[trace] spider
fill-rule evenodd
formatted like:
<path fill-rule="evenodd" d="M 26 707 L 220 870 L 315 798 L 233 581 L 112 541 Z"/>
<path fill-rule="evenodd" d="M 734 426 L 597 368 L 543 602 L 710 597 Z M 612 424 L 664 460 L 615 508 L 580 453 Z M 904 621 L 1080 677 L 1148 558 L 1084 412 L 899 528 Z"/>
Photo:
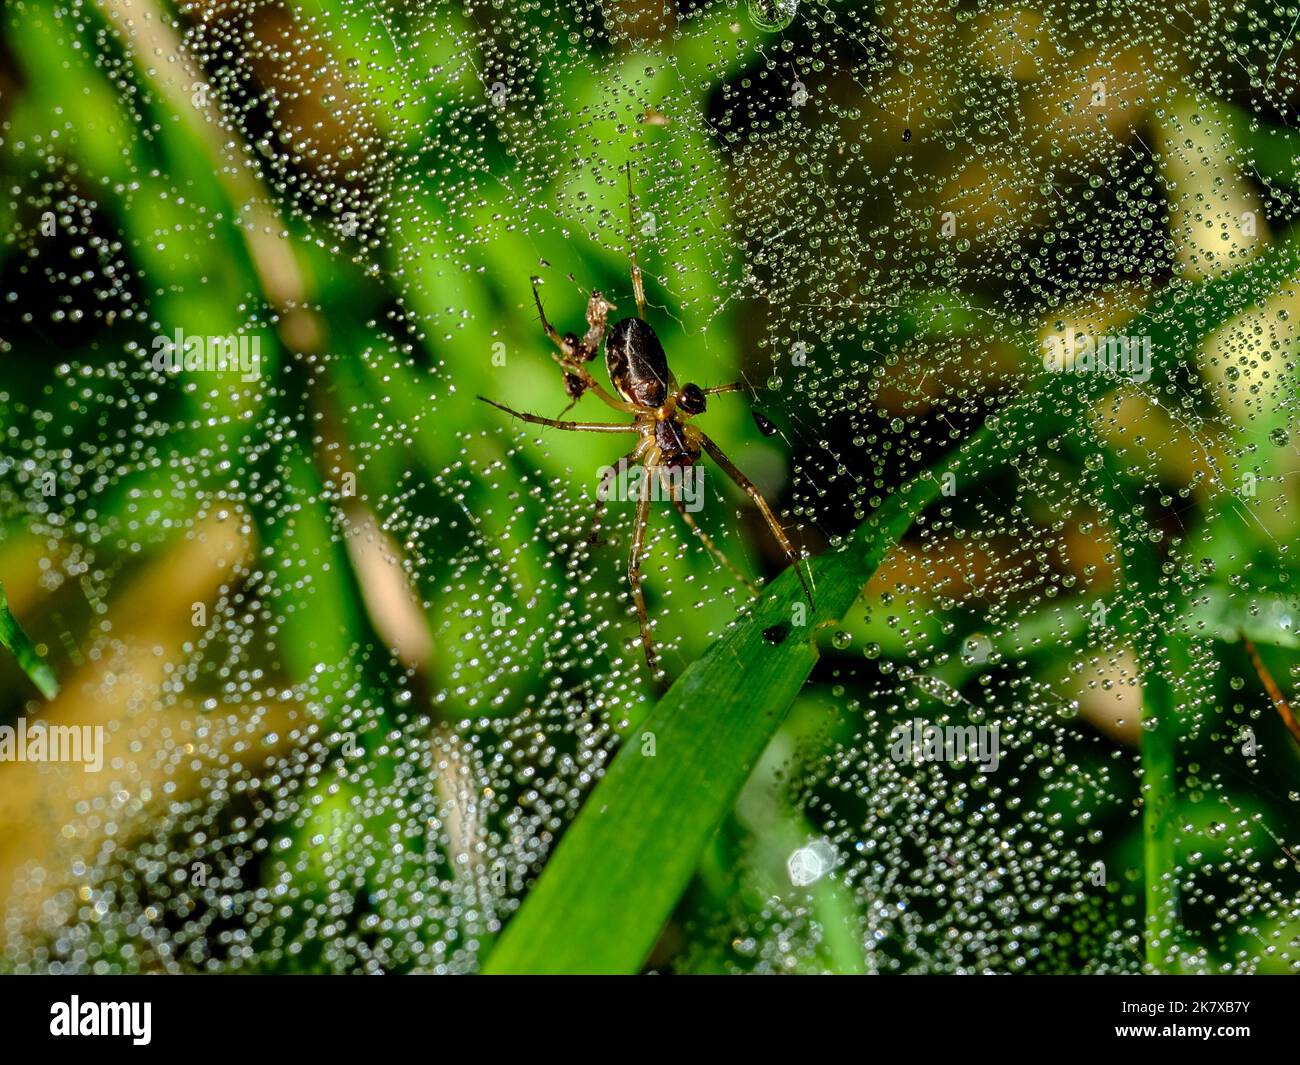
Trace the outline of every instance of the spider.
<path fill-rule="evenodd" d="M 547 319 L 534 279 L 532 291 L 542 327 L 559 352 L 555 359 L 564 373 L 564 387 L 570 401 L 558 420 L 516 410 L 482 396 L 477 398 L 523 421 L 566 431 L 637 434 L 637 445 L 601 478 L 590 540 L 594 539 L 614 472 L 643 463 L 645 476 L 638 496 L 627 575 L 636 610 L 647 665 L 653 677 L 662 678 L 642 590 L 640 570 L 651 501 L 650 478 L 655 476 L 687 526 L 697 535 L 706 549 L 754 594 L 758 592 L 693 519 L 676 488 L 682 474 L 699 464 L 704 452 L 752 499 L 790 564 L 794 566 L 810 606 L 813 594 L 799 564 L 800 558 L 763 495 L 706 434 L 687 421 L 706 411 L 708 396 L 742 390 L 741 382 L 707 388 L 691 383 L 679 386 L 668 365 L 665 350 L 651 325 L 645 319 L 645 291 L 634 243 L 629 233 L 629 255 L 637 315 L 607 325 L 609 312 L 618 309 L 599 291 L 592 291 L 586 310 L 587 331 L 581 338 L 572 332 L 561 336 Z M 588 391 L 611 408 L 634 416 L 630 423 L 563 421 L 563 415 Z M 585 366 L 598 356 L 603 342 L 608 375 L 618 398 L 602 387 Z M 629 222 L 634 233 L 630 164 L 628 168 Z"/>

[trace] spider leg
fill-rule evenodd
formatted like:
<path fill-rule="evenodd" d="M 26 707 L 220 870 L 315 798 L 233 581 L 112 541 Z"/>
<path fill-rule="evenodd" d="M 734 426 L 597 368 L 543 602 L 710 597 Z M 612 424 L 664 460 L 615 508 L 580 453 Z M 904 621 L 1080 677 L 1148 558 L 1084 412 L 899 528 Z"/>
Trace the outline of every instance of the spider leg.
<path fill-rule="evenodd" d="M 613 466 L 609 467 L 597 490 L 597 496 L 590 529 L 586 542 L 590 544 L 595 544 L 600 523 L 607 504 L 610 483 L 621 467 L 625 469 L 637 463 L 653 443 L 652 437 L 645 437 L 633 449 Z"/>
<path fill-rule="evenodd" d="M 566 343 L 546 317 L 537 287 L 534 282 L 532 290 L 540 321 L 547 335 L 558 350 L 559 356 L 552 356 L 564 372 L 576 376 L 582 383 L 584 390 L 592 392 L 608 406 L 623 413 L 632 413 L 636 411 L 635 405 L 618 400 L 599 384 L 573 352 L 566 350 Z M 604 331 L 603 307 L 613 308 L 601 297 L 593 296 L 593 302 L 598 303 L 597 323 L 593 325 L 588 337 L 579 343 L 584 349 L 597 350 Z M 576 403 L 576 399 L 566 408 L 566 412 Z M 592 348 L 593 334 L 596 338 Z"/>
<path fill-rule="evenodd" d="M 786 533 L 776 518 L 769 505 L 757 488 L 725 455 L 717 445 L 703 432 L 698 432 L 699 438 L 703 447 L 714 461 L 755 503 L 788 560 L 796 571 L 810 606 L 814 605 L 812 592 L 801 565 L 801 558 L 795 551 Z"/>
<path fill-rule="evenodd" d="M 596 381 L 594 377 L 584 368 L 581 375 L 586 388 L 609 406 L 614 409 L 624 413 L 634 413 L 639 410 L 635 405 L 616 399 Z"/>
<path fill-rule="evenodd" d="M 627 176 L 629 225 L 628 240 L 632 283 L 638 310 L 638 317 L 644 320 L 646 301 L 642 273 L 637 260 L 635 233 L 635 217 L 633 207 L 632 167 L 630 159 L 625 166 Z"/>
<path fill-rule="evenodd" d="M 621 424 L 567 421 L 556 420 L 525 412 L 520 412 L 480 395 L 475 397 L 523 421 L 569 431 L 582 431 L 607 433 L 618 432 L 639 432 L 640 428 L 634 423 Z"/>
<path fill-rule="evenodd" d="M 742 382 L 734 382 L 726 385 L 716 386 L 702 390 L 705 396 L 746 390 L 746 385 Z"/>
<path fill-rule="evenodd" d="M 630 415 L 637 408 L 612 397 L 599 383 L 564 342 L 564 339 L 546 317 L 546 312 L 542 305 L 542 299 L 537 290 L 537 285 L 533 285 L 533 303 L 537 303 L 537 316 L 551 341 L 559 351 L 559 356 L 551 356 L 563 371 L 577 377 L 586 391 L 591 391 L 608 406 Z M 604 327 L 602 319 L 601 324 L 601 334 L 603 338 Z M 572 407 L 574 403 L 569 403 L 565 411 Z M 612 307 L 608 300 L 603 300 L 606 305 Z M 586 347 L 586 341 L 579 344 Z"/>
<path fill-rule="evenodd" d="M 550 339 L 560 351 L 564 351 L 563 341 L 557 331 L 547 319 L 538 291 L 536 283 L 532 283 L 532 291 L 542 327 Z"/>
<path fill-rule="evenodd" d="M 687 509 L 666 471 L 662 471 L 661 477 L 674 506 L 684 522 L 698 537 L 706 549 L 711 553 L 715 560 L 725 567 L 737 582 L 748 588 L 755 595 L 759 594 L 757 586 L 739 570 L 697 522 Z"/>
<path fill-rule="evenodd" d="M 629 556 L 628 577 L 636 609 L 646 661 L 652 676 L 659 677 L 658 657 L 654 649 L 640 576 L 640 558 L 643 548 L 651 501 L 648 486 L 644 485 L 637 503 L 631 548 Z"/>

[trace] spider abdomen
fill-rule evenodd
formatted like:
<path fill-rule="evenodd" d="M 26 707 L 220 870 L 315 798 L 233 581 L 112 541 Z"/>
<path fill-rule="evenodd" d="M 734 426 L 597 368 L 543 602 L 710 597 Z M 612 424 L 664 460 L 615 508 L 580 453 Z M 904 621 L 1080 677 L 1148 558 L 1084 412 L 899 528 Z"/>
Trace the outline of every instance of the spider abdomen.
<path fill-rule="evenodd" d="M 664 349 L 653 328 L 640 318 L 627 318 L 616 323 L 610 331 L 606 344 L 606 364 L 611 382 L 620 395 L 627 401 L 645 409 L 658 408 L 664 404 L 669 394 L 671 378 Z"/>

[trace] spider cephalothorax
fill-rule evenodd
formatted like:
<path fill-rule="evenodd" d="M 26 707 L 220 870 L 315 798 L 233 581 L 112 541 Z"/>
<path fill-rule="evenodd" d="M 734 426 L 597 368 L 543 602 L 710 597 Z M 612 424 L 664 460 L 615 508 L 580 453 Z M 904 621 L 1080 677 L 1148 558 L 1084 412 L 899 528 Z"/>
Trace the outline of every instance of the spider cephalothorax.
<path fill-rule="evenodd" d="M 608 313 L 616 308 L 600 292 L 592 292 L 587 309 L 588 332 L 581 338 L 571 332 L 561 336 L 548 321 L 534 282 L 533 294 L 543 328 L 557 348 L 570 408 L 588 391 L 612 408 L 634 417 L 627 424 L 566 421 L 518 411 L 483 397 L 479 398 L 524 421 L 569 431 L 637 434 L 638 440 L 630 452 L 607 472 L 598 491 L 593 539 L 615 471 L 642 464 L 646 481 L 639 493 L 629 561 L 629 581 L 637 612 L 646 659 L 652 673 L 660 675 L 640 581 L 640 563 L 652 494 L 648 483 L 653 477 L 685 522 L 717 560 L 741 581 L 751 586 L 692 517 L 682 500 L 677 476 L 697 465 L 705 452 L 753 500 L 798 576 L 811 603 L 811 591 L 798 562 L 800 558 L 762 494 L 708 436 L 687 421 L 707 410 L 707 396 L 740 390 L 740 383 L 706 388 L 690 383 L 679 387 L 669 367 L 665 350 L 652 326 L 645 319 L 645 295 L 641 272 L 629 238 L 633 290 L 638 313 L 607 328 Z M 607 372 L 617 397 L 600 385 L 587 368 L 604 344 Z M 632 207 L 629 168 L 629 211 Z"/>

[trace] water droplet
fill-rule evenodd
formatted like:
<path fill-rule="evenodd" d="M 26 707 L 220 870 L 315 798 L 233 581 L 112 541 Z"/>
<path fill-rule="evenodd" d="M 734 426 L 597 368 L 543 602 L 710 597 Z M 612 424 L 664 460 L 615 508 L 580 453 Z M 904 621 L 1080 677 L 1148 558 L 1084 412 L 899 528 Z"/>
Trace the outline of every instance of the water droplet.
<path fill-rule="evenodd" d="M 761 29 L 768 31 L 781 31 L 790 26 L 797 14 L 798 0 L 748 0 L 748 8 L 751 21 Z"/>

